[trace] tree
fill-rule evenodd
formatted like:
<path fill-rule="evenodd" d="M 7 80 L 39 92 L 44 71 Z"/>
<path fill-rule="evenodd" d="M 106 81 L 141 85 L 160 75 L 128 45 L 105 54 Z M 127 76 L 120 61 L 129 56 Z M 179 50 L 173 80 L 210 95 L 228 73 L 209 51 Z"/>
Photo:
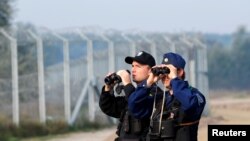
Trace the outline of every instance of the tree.
<path fill-rule="evenodd" d="M 208 49 L 208 63 L 209 71 L 208 75 L 209 79 L 209 86 L 214 89 L 227 89 L 231 88 L 231 80 L 233 79 L 231 73 L 232 65 L 232 61 L 230 57 L 231 52 L 230 51 L 228 48 L 223 48 L 222 45 L 217 44 L 217 45 L 214 46 Z"/>
<path fill-rule="evenodd" d="M 4 35 L 0 35 L 0 57 L 1 55 L 0 64 L 0 77 L 3 78 L 1 77 L 9 78 L 11 74 L 10 73 L 10 60 L 9 55 L 10 57 L 10 51 L 8 47 L 8 43 L 6 42 L 5 37 L 2 36 Z M 14 7 L 11 5 L 14 0 L 0 0 L 0 28 L 8 29 L 8 28 L 11 24 L 12 15 L 14 14 Z"/>
<path fill-rule="evenodd" d="M 13 15 L 14 8 L 13 7 L 11 4 L 14 0 L 0 0 L 0 27 L 6 27 L 10 26 L 12 17 Z"/>
<path fill-rule="evenodd" d="M 33 32 L 36 32 L 36 29 L 34 25 L 27 23 L 28 24 L 21 23 L 17 23 L 16 26 L 16 30 L 14 35 L 13 35 L 17 41 L 18 55 L 18 63 L 19 75 L 27 74 L 36 72 L 37 70 L 37 49 L 35 40 L 32 38 L 28 32 L 29 30 Z"/>
<path fill-rule="evenodd" d="M 234 72 L 232 74 L 234 77 L 234 81 L 232 83 L 240 89 L 243 89 L 250 88 L 249 77 L 250 79 L 250 66 L 249 62 L 250 46 L 250 36 L 247 32 L 245 27 L 243 26 L 241 27 L 239 27 L 239 28 L 234 35 L 234 37 L 231 55 L 233 62 L 233 68 Z"/>

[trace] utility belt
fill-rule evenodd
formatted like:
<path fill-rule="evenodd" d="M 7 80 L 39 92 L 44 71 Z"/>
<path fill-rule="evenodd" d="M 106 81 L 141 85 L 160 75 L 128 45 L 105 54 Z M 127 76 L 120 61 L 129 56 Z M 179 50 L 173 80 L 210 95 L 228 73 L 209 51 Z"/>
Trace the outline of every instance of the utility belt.
<path fill-rule="evenodd" d="M 123 119 L 120 123 L 118 127 L 117 133 L 118 137 L 115 141 L 146 141 L 146 137 L 148 132 L 148 128 L 146 128 L 149 124 L 149 120 L 142 120 L 136 119 L 131 116 L 126 114 Z"/>
<path fill-rule="evenodd" d="M 134 118 L 127 113 L 124 118 L 123 125 L 124 129 L 123 127 L 125 133 L 138 134 L 142 132 L 142 124 L 143 124 L 141 120 L 137 119 Z"/>
<path fill-rule="evenodd" d="M 151 139 L 164 138 L 171 138 L 175 137 L 176 129 L 176 124 L 174 120 L 172 119 L 168 119 L 170 120 L 164 120 L 160 122 L 161 121 L 151 121 L 150 125 L 150 129 L 149 134 Z"/>
<path fill-rule="evenodd" d="M 174 138 L 176 135 L 176 131 L 177 133 L 178 128 L 185 126 L 190 126 L 198 123 L 200 121 L 198 120 L 190 122 L 180 123 L 179 124 L 173 119 L 166 119 L 168 120 L 158 121 L 151 121 L 150 125 L 150 129 L 149 134 L 151 139 L 168 138 Z"/>
<path fill-rule="evenodd" d="M 146 136 L 146 135 L 148 131 L 149 122 L 148 118 L 147 120 L 142 120 L 136 119 L 129 115 L 127 111 L 120 120 L 120 122 L 117 129 L 116 134 L 119 136 L 123 136 L 125 134 L 130 134 Z"/>

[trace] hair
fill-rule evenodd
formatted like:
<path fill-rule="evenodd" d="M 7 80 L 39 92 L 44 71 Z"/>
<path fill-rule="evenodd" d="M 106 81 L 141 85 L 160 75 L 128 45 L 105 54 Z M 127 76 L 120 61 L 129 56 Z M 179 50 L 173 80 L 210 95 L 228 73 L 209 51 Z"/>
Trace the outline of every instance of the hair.
<path fill-rule="evenodd" d="M 185 80 L 185 71 L 183 71 L 183 76 L 182 74 L 181 79 Z"/>
<path fill-rule="evenodd" d="M 181 77 L 179 77 L 183 80 L 185 80 L 185 72 L 183 68 L 183 73 Z M 182 70 L 178 68 L 177 71 Z"/>

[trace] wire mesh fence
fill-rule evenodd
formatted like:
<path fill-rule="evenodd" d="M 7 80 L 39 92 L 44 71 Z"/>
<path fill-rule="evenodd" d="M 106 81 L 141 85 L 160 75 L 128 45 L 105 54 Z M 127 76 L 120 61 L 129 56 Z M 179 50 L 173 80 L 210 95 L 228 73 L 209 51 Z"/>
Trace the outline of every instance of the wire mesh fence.
<path fill-rule="evenodd" d="M 106 115 L 101 112 L 98 106 L 98 94 L 102 88 L 104 76 L 109 72 L 114 72 L 121 69 L 130 69 L 130 65 L 126 64 L 123 59 L 127 56 L 133 56 L 138 52 L 143 50 L 150 53 L 155 57 L 157 64 L 161 63 L 163 54 L 170 51 L 179 53 L 186 59 L 187 63 L 185 70 L 187 75 L 186 79 L 195 87 L 199 88 L 208 97 L 208 86 L 206 56 L 206 46 L 203 44 L 198 35 L 168 34 L 164 33 L 134 33 L 115 31 L 87 31 L 83 29 L 53 32 L 51 30 L 20 30 L 8 32 L 1 30 L 0 33 L 0 104 L 1 120 L 11 122 L 18 123 L 27 120 L 44 122 L 48 120 L 64 120 L 70 124 L 76 123 L 80 121 L 84 121 L 83 118 L 91 121 L 95 121 L 100 118 L 108 120 Z M 206 107 L 204 113 L 208 114 L 208 107 Z"/>

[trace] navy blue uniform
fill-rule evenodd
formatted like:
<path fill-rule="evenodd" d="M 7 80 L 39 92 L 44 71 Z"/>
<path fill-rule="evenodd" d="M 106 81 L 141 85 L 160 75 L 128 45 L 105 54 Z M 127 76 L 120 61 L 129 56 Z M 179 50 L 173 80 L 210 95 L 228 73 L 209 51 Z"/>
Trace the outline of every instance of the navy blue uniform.
<path fill-rule="evenodd" d="M 176 131 L 176 135 L 174 140 L 187 141 L 197 141 L 198 124 L 202 114 L 204 107 L 206 103 L 205 97 L 196 88 L 190 87 L 187 81 L 184 81 L 178 78 L 176 78 L 171 80 L 171 86 L 173 91 L 173 95 L 170 95 L 168 91 L 164 94 L 166 95 L 164 111 L 168 111 L 174 104 L 172 103 L 178 103 L 178 112 L 175 112 L 175 116 L 174 118 L 176 122 L 176 126 L 179 127 L 175 129 Z M 143 84 L 137 87 L 135 91 L 129 96 L 128 103 L 128 107 L 131 113 L 137 118 L 149 118 L 152 112 L 154 100 L 154 96 L 148 93 L 149 89 L 146 87 L 146 83 Z M 156 94 L 156 99 L 162 99 L 162 94 Z M 160 106 L 155 108 L 161 108 Z M 157 112 L 154 114 L 160 114 Z M 153 116 L 156 117 L 157 115 Z"/>

